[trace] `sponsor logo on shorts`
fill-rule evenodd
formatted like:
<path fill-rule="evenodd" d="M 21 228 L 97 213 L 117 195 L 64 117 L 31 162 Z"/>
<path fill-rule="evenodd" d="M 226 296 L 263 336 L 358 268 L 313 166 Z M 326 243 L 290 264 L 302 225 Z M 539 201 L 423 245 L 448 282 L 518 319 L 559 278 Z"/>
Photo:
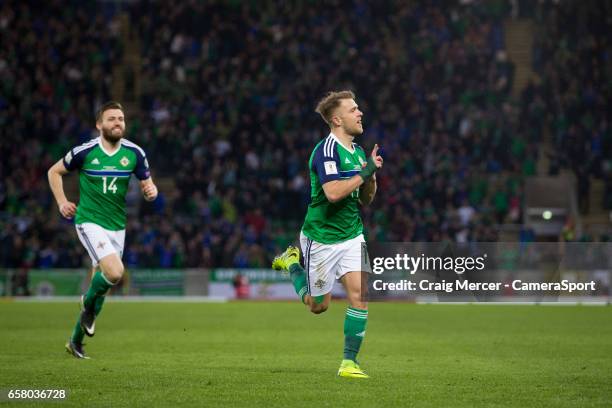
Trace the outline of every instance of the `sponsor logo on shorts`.
<path fill-rule="evenodd" d="M 323 279 L 318 279 L 314 284 L 315 287 L 319 289 L 323 289 L 326 283 Z"/>

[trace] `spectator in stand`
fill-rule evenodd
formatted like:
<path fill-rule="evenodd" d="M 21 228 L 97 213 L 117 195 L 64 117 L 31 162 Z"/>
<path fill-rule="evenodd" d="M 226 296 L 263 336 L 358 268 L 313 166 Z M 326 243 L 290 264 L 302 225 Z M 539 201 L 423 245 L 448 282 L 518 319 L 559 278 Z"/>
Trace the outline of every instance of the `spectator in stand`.
<path fill-rule="evenodd" d="M 130 223 L 125 260 L 130 267 L 156 267 L 267 266 L 269 257 L 293 241 L 309 199 L 309 180 L 303 164 L 308 160 L 309 148 L 326 134 L 310 104 L 333 86 L 355 89 L 366 112 L 363 146 L 382 145 L 386 171 L 380 174 L 377 206 L 365 210 L 363 219 L 370 240 L 496 240 L 496 224 L 519 222 L 523 177 L 535 174 L 539 136 L 548 130 L 556 146 L 554 165 L 577 169 L 586 163 L 586 173 L 608 179 L 612 170 L 612 140 L 606 103 L 610 98 L 609 59 L 609 3 L 519 2 L 515 12 L 538 19 L 534 53 L 541 79 L 528 85 L 517 102 L 510 95 L 515 70 L 504 49 L 503 19 L 511 12 L 505 1 L 418 4 L 395 1 L 308 4 L 188 1 L 176 3 L 140 1 L 121 4 L 103 2 L 53 1 L 38 5 L 10 0 L 0 2 L 0 153 L 4 159 L 0 164 L 0 266 L 81 267 L 83 255 L 67 250 L 63 242 L 76 239 L 69 224 L 56 217 L 43 173 L 68 147 L 93 137 L 88 125 L 99 102 L 110 99 L 113 66 L 122 60 L 119 11 L 129 12 L 131 28 L 141 44 L 142 72 L 137 72 L 142 91 L 125 136 L 148 147 L 150 159 L 161 165 L 155 178 L 172 177 L 178 189 L 151 207 L 133 199 L 130 209 L 140 216 Z"/>

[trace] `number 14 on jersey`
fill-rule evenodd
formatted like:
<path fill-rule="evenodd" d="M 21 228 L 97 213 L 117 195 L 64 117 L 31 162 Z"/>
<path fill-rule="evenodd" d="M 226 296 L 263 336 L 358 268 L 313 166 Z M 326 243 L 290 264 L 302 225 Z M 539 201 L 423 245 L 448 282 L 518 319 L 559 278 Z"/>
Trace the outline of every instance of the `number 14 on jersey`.
<path fill-rule="evenodd" d="M 117 177 L 113 177 L 110 181 L 110 183 L 107 183 L 108 176 L 104 176 L 103 178 L 102 176 L 103 182 L 103 192 L 105 195 L 109 191 L 116 195 L 117 187 L 115 184 Z"/>

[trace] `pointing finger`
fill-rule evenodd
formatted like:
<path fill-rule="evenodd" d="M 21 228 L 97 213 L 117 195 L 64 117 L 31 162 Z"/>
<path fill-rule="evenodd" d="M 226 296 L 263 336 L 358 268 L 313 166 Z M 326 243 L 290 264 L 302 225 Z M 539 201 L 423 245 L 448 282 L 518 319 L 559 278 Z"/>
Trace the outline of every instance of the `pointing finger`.
<path fill-rule="evenodd" d="M 378 148 L 378 144 L 375 144 L 375 145 L 372 151 L 371 155 L 372 157 L 376 157 L 377 155 Z"/>

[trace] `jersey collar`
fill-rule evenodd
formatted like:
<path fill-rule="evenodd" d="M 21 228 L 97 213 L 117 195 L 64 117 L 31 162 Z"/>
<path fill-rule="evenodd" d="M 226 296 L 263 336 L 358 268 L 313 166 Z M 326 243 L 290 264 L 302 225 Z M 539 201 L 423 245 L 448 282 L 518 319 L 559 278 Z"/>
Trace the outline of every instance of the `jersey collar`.
<path fill-rule="evenodd" d="M 329 137 L 332 137 L 337 143 L 340 146 L 353 155 L 355 151 L 354 144 L 353 142 L 352 144 L 352 150 L 350 150 L 342 144 L 342 143 L 337 136 L 332 133 L 334 132 L 330 132 Z"/>
<path fill-rule="evenodd" d="M 114 152 L 110 152 L 104 148 L 103 144 L 102 143 L 102 136 L 98 137 L 98 144 L 100 148 L 107 156 L 111 157 L 115 155 L 121 148 L 121 140 L 118 147 Z"/>

